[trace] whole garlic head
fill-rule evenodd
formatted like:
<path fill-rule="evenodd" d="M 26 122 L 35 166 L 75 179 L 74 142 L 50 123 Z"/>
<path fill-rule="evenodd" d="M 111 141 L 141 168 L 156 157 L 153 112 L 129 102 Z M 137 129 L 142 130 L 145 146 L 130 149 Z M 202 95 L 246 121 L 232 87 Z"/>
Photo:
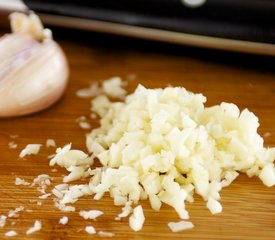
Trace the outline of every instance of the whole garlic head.
<path fill-rule="evenodd" d="M 21 13 L 13 13 L 11 16 L 11 24 L 13 33 L 4 35 L 0 40 L 0 117 L 9 117 L 30 114 L 45 109 L 57 101 L 63 94 L 68 82 L 69 70 L 67 60 L 61 48 L 51 37 L 51 31 L 43 28 L 42 24 L 38 17 L 32 13 L 28 16 Z"/>

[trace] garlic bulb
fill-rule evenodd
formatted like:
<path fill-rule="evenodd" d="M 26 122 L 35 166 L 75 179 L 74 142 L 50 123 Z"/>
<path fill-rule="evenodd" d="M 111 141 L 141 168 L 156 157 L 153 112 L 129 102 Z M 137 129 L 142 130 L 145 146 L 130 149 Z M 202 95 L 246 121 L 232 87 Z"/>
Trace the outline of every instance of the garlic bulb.
<path fill-rule="evenodd" d="M 11 16 L 11 23 L 13 34 L 4 35 L 0 40 L 0 117 L 9 117 L 30 114 L 45 109 L 54 103 L 62 96 L 67 84 L 69 72 L 67 61 L 65 56 L 62 50 L 56 42 L 51 39 L 51 33 L 49 29 L 44 29 L 38 17 L 32 13 L 28 16 L 20 13 L 13 13 Z"/>

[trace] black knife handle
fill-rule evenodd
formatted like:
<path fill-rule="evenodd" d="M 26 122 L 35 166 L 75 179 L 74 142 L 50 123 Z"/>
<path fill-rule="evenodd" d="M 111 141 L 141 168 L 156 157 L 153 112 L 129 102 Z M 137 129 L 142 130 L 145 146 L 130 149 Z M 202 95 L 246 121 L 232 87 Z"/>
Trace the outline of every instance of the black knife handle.
<path fill-rule="evenodd" d="M 82 0 L 78 1 L 68 0 L 57 0 L 53 1 L 47 0 L 25 0 L 26 4 L 32 9 L 39 12 L 68 16 L 98 20 L 136 26 L 148 27 L 192 34 L 251 41 L 271 43 L 275 43 L 275 28 L 273 23 L 275 22 L 275 0 L 207 0 L 202 6 L 195 8 L 186 7 L 182 2 L 185 0 L 92 0 Z"/>

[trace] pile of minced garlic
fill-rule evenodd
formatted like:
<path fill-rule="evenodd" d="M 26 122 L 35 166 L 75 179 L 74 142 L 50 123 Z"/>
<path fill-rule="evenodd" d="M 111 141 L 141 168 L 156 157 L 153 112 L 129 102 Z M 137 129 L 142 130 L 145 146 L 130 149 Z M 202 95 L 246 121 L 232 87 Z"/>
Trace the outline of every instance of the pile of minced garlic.
<path fill-rule="evenodd" d="M 127 92 L 122 88 L 124 84 L 118 76 L 106 81 L 100 86 L 96 83 L 91 85 L 89 89 L 83 89 L 77 92 L 78 97 L 86 98 L 93 97 L 91 119 L 100 118 L 100 127 L 92 130 L 87 136 L 86 142 L 89 153 L 72 149 L 70 144 L 56 150 L 56 154 L 50 159 L 50 166 L 58 165 L 67 169 L 69 174 L 62 179 L 64 183 L 54 186 L 51 193 L 45 192 L 51 184 L 51 177 L 45 174 L 39 175 L 32 184 L 16 177 L 15 185 L 38 185 L 38 189 L 42 194 L 39 199 L 52 197 L 56 207 L 65 212 L 71 212 L 76 210 L 72 204 L 85 195 L 93 195 L 94 200 L 100 200 L 106 192 L 114 200 L 114 205 L 123 207 L 114 220 L 128 217 L 130 227 L 135 231 L 141 230 L 145 221 L 142 205 L 138 201 L 148 199 L 152 208 L 157 211 L 161 209 L 162 203 L 167 204 L 174 208 L 180 218 L 178 222 L 170 222 L 166 225 L 175 233 L 195 227 L 189 220 L 189 214 L 185 207 L 185 202 L 194 202 L 193 196 L 195 193 L 201 196 L 212 214 L 220 213 L 222 209 L 220 202 L 220 192 L 222 188 L 231 184 L 240 172 L 246 173 L 249 177 L 258 176 L 267 187 L 275 186 L 275 170 L 274 166 L 275 148 L 264 148 L 262 137 L 257 133 L 258 119 L 253 113 L 246 109 L 241 112 L 235 104 L 225 103 L 210 107 L 205 107 L 206 98 L 201 94 L 195 94 L 182 87 L 169 87 L 162 89 L 147 89 L 139 84 L 134 93 L 127 96 Z M 105 213 L 94 209 L 80 211 L 79 215 L 85 219 L 96 219 Z M 22 158 L 30 154 L 37 154 L 42 144 L 29 144 L 19 153 Z M 110 232 L 98 231 L 90 224 L 84 230 L 89 234 L 97 234 L 104 237 L 111 237 L 115 235 Z M 92 127 L 88 122 L 86 117 L 82 116 L 76 122 L 81 122 L 80 126 L 86 130 Z M 42 224 L 38 221 L 34 227 L 28 233 L 40 230 Z M 76 184 L 71 182 L 83 178 L 87 179 L 87 184 Z M 48 139 L 46 146 L 51 148 L 56 145 L 53 139 Z M 7 216 L 1 216 L 0 221 L 0 227 L 5 225 Z M 65 225 L 70 220 L 64 215 L 59 223 Z M 13 236 L 18 233 L 9 230 L 5 236 Z M 102 166 L 93 166 L 95 160 L 99 160 Z M 109 99 L 120 99 L 113 102 Z"/>
<path fill-rule="evenodd" d="M 122 206 L 122 211 L 117 215 L 116 220 L 129 216 L 129 225 L 134 231 L 138 231 L 142 228 L 145 218 L 139 200 L 148 199 L 153 209 L 157 211 L 161 209 L 162 204 L 167 204 L 174 208 L 180 219 L 188 219 L 189 215 L 185 207 L 185 202 L 194 202 L 193 196 L 195 193 L 201 196 L 206 203 L 207 208 L 214 214 L 221 212 L 220 193 L 221 189 L 231 184 L 240 172 L 246 173 L 249 177 L 258 176 L 266 186 L 272 187 L 275 183 L 275 170 L 274 166 L 275 148 L 264 148 L 262 137 L 257 133 L 258 119 L 253 113 L 246 109 L 241 112 L 235 104 L 222 102 L 219 106 L 205 107 L 206 98 L 201 94 L 195 94 L 182 87 L 169 87 L 162 89 L 147 89 L 140 84 L 133 94 L 127 96 L 120 78 L 116 77 L 103 83 L 102 89 L 93 85 L 88 89 L 81 90 L 76 94 L 80 97 L 94 97 L 91 110 L 100 117 L 100 127 L 92 130 L 87 136 L 86 142 L 89 154 L 76 150 L 71 150 L 71 144 L 57 149 L 56 154 L 50 161 L 50 165 L 58 165 L 67 169 L 70 173 L 63 179 L 65 183 L 54 188 L 53 193 L 58 199 L 56 205 L 62 210 L 73 210 L 72 206 L 66 205 L 76 202 L 82 195 L 94 195 L 94 200 L 99 200 L 106 193 L 113 199 L 114 205 Z M 193 224 L 187 221 L 181 221 L 168 224 L 172 231 L 177 231 L 192 228 Z M 85 185 L 65 184 L 81 178 L 89 178 L 89 182 Z M 92 167 L 95 158 L 100 161 L 103 167 Z M 108 97 L 122 99 L 113 103 Z"/>

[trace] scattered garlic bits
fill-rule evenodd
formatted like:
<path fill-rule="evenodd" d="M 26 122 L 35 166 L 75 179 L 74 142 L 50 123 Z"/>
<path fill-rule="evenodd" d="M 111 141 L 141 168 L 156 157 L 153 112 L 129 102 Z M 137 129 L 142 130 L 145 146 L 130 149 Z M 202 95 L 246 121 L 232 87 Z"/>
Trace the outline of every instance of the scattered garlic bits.
<path fill-rule="evenodd" d="M 9 148 L 12 149 L 16 149 L 18 145 L 13 141 L 12 141 L 8 143 Z"/>
<path fill-rule="evenodd" d="M 87 122 L 80 122 L 79 125 L 82 129 L 90 129 L 91 128 L 91 124 Z"/>
<path fill-rule="evenodd" d="M 77 117 L 76 122 L 78 122 L 79 126 L 83 129 L 90 129 L 91 127 L 91 125 L 88 121 L 87 123 L 87 118 L 84 116 L 82 116 L 78 118 Z"/>
<path fill-rule="evenodd" d="M 178 222 L 170 222 L 168 223 L 168 227 L 170 228 L 172 232 L 178 232 L 194 228 L 194 226 L 192 222 L 182 221 Z"/>
<path fill-rule="evenodd" d="M 99 231 L 98 234 L 100 237 L 114 237 L 115 234 L 111 232 L 103 231 Z"/>
<path fill-rule="evenodd" d="M 91 84 L 89 88 L 81 89 L 76 92 L 76 96 L 80 98 L 89 98 L 94 97 L 102 93 L 102 89 L 100 88 L 98 83 L 96 82 L 95 82 Z"/>
<path fill-rule="evenodd" d="M 80 216 L 87 220 L 87 219 L 91 219 L 95 220 L 98 217 L 104 214 L 103 213 L 103 212 L 98 210 L 94 210 L 86 211 L 83 210 L 79 212 Z"/>
<path fill-rule="evenodd" d="M 27 186 L 31 184 L 31 183 L 28 182 L 21 178 L 17 177 L 15 179 L 15 185 L 23 185 Z"/>
<path fill-rule="evenodd" d="M 86 191 L 66 190 L 61 194 L 59 203 L 64 204 L 77 201 L 80 196 L 94 194 L 94 199 L 99 201 L 106 192 L 112 197 L 115 205 L 122 206 L 122 211 L 114 220 L 119 220 L 130 215 L 129 224 L 134 231 L 138 231 L 143 227 L 144 217 L 141 206 L 133 208 L 141 200 L 148 199 L 153 209 L 159 211 L 163 203 L 173 207 L 181 219 L 188 219 L 189 215 L 185 208 L 185 201 L 192 202 L 195 193 L 202 197 L 210 211 L 214 214 L 222 211 L 219 191 L 233 182 L 240 172 L 245 173 L 250 177 L 258 175 L 265 185 L 272 187 L 275 183 L 275 171 L 274 166 L 275 148 L 264 148 L 262 139 L 257 132 L 259 124 L 256 116 L 247 109 L 240 111 L 235 104 L 225 103 L 210 107 L 205 107 L 206 98 L 201 94 L 194 94 L 181 87 L 168 87 L 164 89 L 147 89 L 140 85 L 133 94 L 128 95 L 123 102 L 113 102 L 105 95 L 100 95 L 92 100 L 92 110 L 101 117 L 100 122 L 100 127 L 91 131 L 86 140 L 87 147 L 93 158 L 97 158 L 103 166 L 92 169 L 91 165 L 93 161 L 84 153 L 77 150 L 71 150 L 71 144 L 59 149 L 55 157 L 51 160 L 50 165 L 58 164 L 66 169 L 71 173 L 64 178 L 64 182 L 90 176 L 88 185 L 80 187 Z M 172 231 L 184 230 L 191 227 L 191 223 L 169 224 Z"/>
<path fill-rule="evenodd" d="M 33 226 L 26 231 L 26 234 L 29 235 L 41 230 L 42 226 L 41 221 L 37 220 L 36 220 Z"/>
<path fill-rule="evenodd" d="M 89 98 L 104 94 L 113 98 L 117 98 L 122 99 L 126 96 L 126 90 L 122 88 L 125 84 L 120 77 L 113 77 L 109 79 L 104 81 L 101 87 L 98 82 L 95 82 L 91 84 L 89 88 L 81 89 L 76 92 L 76 96 L 80 98 Z"/>
<path fill-rule="evenodd" d="M 44 194 L 38 197 L 40 199 L 46 199 L 52 195 L 51 193 L 46 193 L 48 194 Z"/>
<path fill-rule="evenodd" d="M 38 154 L 39 151 L 41 146 L 43 145 L 39 144 L 29 144 L 20 152 L 19 156 L 20 158 L 24 158 L 26 155 L 37 154 Z"/>
<path fill-rule="evenodd" d="M 6 222 L 7 216 L 3 215 L 0 215 L 0 226 L 1 228 L 5 226 Z"/>
<path fill-rule="evenodd" d="M 46 142 L 46 147 L 56 147 L 56 144 L 54 139 L 47 139 Z"/>
<path fill-rule="evenodd" d="M 5 233 L 6 238 L 7 237 L 13 237 L 18 235 L 16 231 L 12 230 L 11 230 Z"/>
<path fill-rule="evenodd" d="M 70 173 L 69 175 L 64 177 L 63 180 L 64 182 L 68 182 L 72 181 L 77 180 L 84 177 L 88 177 L 89 175 L 88 169 L 93 163 L 93 159 L 83 152 L 78 150 L 71 150 L 71 144 L 67 144 L 64 148 L 58 148 L 56 151 L 56 155 L 50 160 L 50 164 L 52 167 L 55 163 L 61 166 L 66 168 Z"/>
<path fill-rule="evenodd" d="M 22 206 L 18 206 L 20 207 L 16 207 L 13 211 L 13 209 L 9 211 L 8 216 L 10 218 L 15 218 L 19 217 L 19 213 L 24 210 L 24 207 Z"/>
<path fill-rule="evenodd" d="M 38 175 L 33 181 L 33 182 L 31 186 L 33 186 L 38 185 L 37 189 L 40 193 L 45 194 L 46 194 L 46 191 L 47 187 L 51 185 L 51 177 L 49 175 L 45 174 L 40 174 L 42 175 Z"/>
<path fill-rule="evenodd" d="M 63 216 L 61 219 L 60 217 L 59 224 L 66 225 L 67 224 L 69 220 L 67 216 Z"/>
<path fill-rule="evenodd" d="M 96 234 L 96 231 L 94 227 L 92 226 L 87 226 L 86 225 L 85 230 L 88 234 Z"/>

